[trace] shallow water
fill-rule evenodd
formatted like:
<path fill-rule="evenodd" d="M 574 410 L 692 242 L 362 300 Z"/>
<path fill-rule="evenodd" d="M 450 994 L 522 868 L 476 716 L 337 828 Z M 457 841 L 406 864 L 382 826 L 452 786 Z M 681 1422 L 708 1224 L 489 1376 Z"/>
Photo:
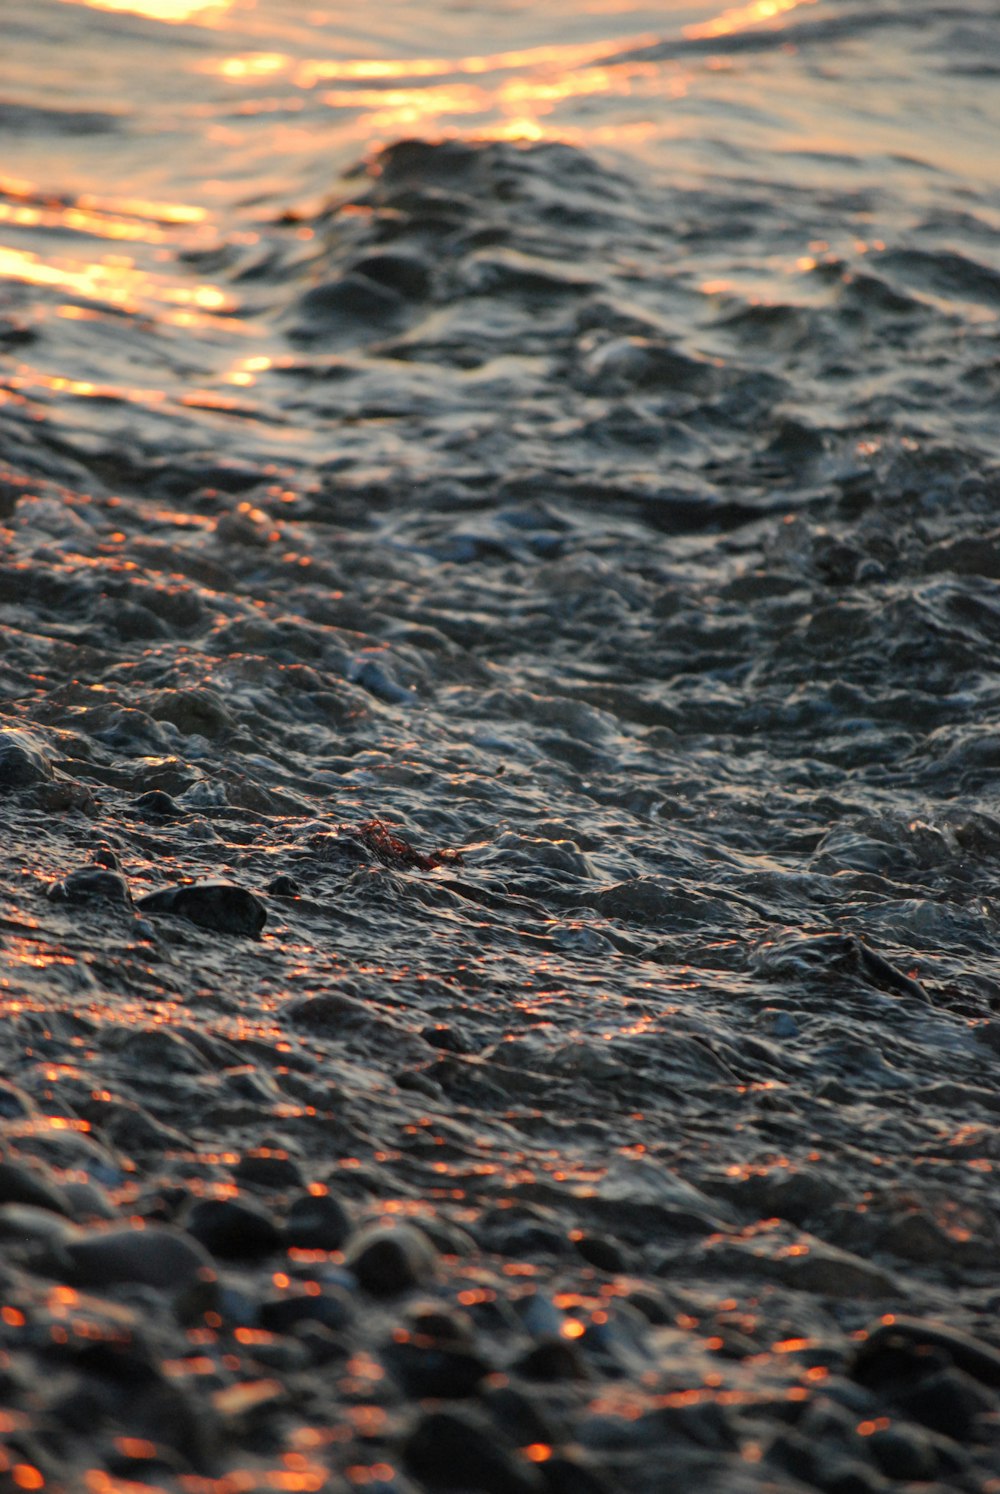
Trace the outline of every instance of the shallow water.
<path fill-rule="evenodd" d="M 876 1478 L 896 1476 L 836 1422 L 845 1405 L 867 1427 L 887 1410 L 842 1390 L 851 1338 L 882 1312 L 925 1313 L 997 1345 L 998 756 L 1000 282 L 997 21 L 993 4 L 564 5 L 384 5 L 371 14 L 270 3 L 114 5 L 8 0 L 0 75 L 0 686 L 7 747 L 3 776 L 5 1075 L 39 1104 L 30 1121 L 10 1110 L 8 1148 L 101 1181 L 119 1214 L 154 1218 L 151 1189 L 233 1194 L 235 1159 L 263 1146 L 367 1215 L 420 1218 L 451 1257 L 439 1295 L 510 1289 L 528 1336 L 586 1340 L 578 1404 L 557 1408 L 608 1488 L 655 1489 L 666 1457 L 709 1488 L 828 1485 L 781 1441 L 792 1408 Z M 177 1478 L 250 1470 L 269 1489 L 275 1447 L 312 1447 L 313 1476 L 402 1488 L 436 1487 L 417 1451 L 399 1472 L 402 1408 L 355 1364 L 333 1402 L 266 1447 L 235 1435 L 215 1461 L 186 1452 Z M 262 896 L 268 919 L 259 942 L 97 898 L 47 901 L 44 891 L 102 847 L 117 854 L 134 898 L 186 878 L 229 878 Z M 957 1434 L 916 1417 L 936 1444 L 920 1476 L 986 1488 L 993 1422 Z M 630 1442 L 627 1428 L 693 1393 L 729 1421 L 678 1448 L 659 1421 Z M 378 1436 L 301 1441 L 303 1431 L 334 1426 L 351 1397 L 389 1408 Z M 52 1147 L 69 1130 L 108 1147 L 118 1170 Z M 83 1432 L 66 1466 L 117 1467 Z M 490 1368 L 507 1372 L 520 1339 L 504 1327 Z M 656 1331 L 637 1349 L 634 1298 Z"/>

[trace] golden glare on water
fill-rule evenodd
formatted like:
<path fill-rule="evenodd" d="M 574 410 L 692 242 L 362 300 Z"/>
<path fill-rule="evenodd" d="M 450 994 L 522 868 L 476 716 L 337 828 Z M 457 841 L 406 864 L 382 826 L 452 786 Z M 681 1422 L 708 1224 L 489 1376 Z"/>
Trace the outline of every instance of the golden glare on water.
<path fill-rule="evenodd" d="M 689 40 L 721 38 L 768 23 L 802 6 L 815 4 L 817 0 L 751 0 L 751 3 L 729 9 L 709 21 L 684 28 L 684 36 Z"/>
<path fill-rule="evenodd" d="M 97 10 L 136 15 L 150 20 L 172 24 L 178 24 L 209 19 L 230 8 L 233 0 L 63 0 L 63 3 L 84 5 Z"/>

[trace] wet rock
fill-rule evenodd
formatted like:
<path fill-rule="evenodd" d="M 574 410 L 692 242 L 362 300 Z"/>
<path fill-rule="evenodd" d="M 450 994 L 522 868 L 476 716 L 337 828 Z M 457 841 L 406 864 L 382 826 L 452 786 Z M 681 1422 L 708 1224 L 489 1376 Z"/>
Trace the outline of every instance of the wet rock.
<path fill-rule="evenodd" d="M 292 877 L 285 874 L 278 874 L 267 885 L 267 890 L 272 896 L 287 897 L 297 897 L 301 891 L 300 884 Z"/>
<path fill-rule="evenodd" d="M 938 1460 L 931 1440 L 917 1427 L 905 1424 L 893 1423 L 885 1427 L 879 1427 L 866 1438 L 866 1448 L 881 1473 L 888 1478 L 897 1481 L 925 1482 L 934 1477 L 938 1469 Z"/>
<path fill-rule="evenodd" d="M 1000 1397 L 967 1374 L 953 1367 L 947 1367 L 923 1380 L 896 1398 L 904 1411 L 930 1429 L 964 1446 L 972 1438 L 976 1418 L 983 1414 L 995 1416 L 1000 1409 Z"/>
<path fill-rule="evenodd" d="M 281 1233 L 273 1217 L 261 1207 L 236 1199 L 201 1199 L 192 1206 L 185 1219 L 186 1230 L 215 1257 L 234 1260 L 262 1258 L 283 1248 Z"/>
<path fill-rule="evenodd" d="M 138 796 L 133 802 L 132 808 L 139 817 L 155 820 L 171 820 L 183 817 L 183 811 L 170 794 L 160 789 L 152 789 Z"/>
<path fill-rule="evenodd" d="M 128 906 L 132 904 L 132 896 L 125 878 L 118 872 L 99 865 L 82 868 L 68 875 L 65 879 L 51 884 L 46 893 L 50 900 L 60 902 L 71 902 L 101 899 Z"/>
<path fill-rule="evenodd" d="M 481 1355 L 473 1349 L 438 1340 L 427 1334 L 411 1335 L 402 1330 L 380 1351 L 380 1357 L 407 1395 L 414 1399 L 460 1399 L 474 1396 L 484 1378 L 490 1373 L 491 1367 Z"/>
<path fill-rule="evenodd" d="M 420 1229 L 408 1224 L 392 1225 L 375 1224 L 359 1233 L 348 1252 L 346 1263 L 364 1289 L 375 1296 L 391 1296 L 425 1284 L 433 1278 L 437 1263 L 437 1253 L 432 1243 Z"/>
<path fill-rule="evenodd" d="M 403 1452 L 406 1465 L 413 1475 L 431 1485 L 447 1489 L 477 1490 L 482 1494 L 541 1494 L 545 1484 L 534 1467 L 498 1443 L 496 1434 L 484 1420 L 469 1413 L 438 1411 L 423 1416 L 406 1441 Z"/>
<path fill-rule="evenodd" d="M 302 1170 L 298 1162 L 285 1151 L 271 1148 L 259 1148 L 244 1153 L 233 1168 L 233 1176 L 239 1183 L 275 1190 L 291 1187 L 301 1187 L 303 1180 Z"/>
<path fill-rule="evenodd" d="M 610 1273 L 619 1273 L 627 1270 L 627 1262 L 623 1251 L 619 1245 L 608 1237 L 577 1231 L 572 1231 L 570 1238 L 581 1257 L 589 1264 L 602 1271 Z"/>
<path fill-rule="evenodd" d="M 132 1227 L 102 1231 L 90 1231 L 66 1242 L 63 1249 L 70 1263 L 70 1282 L 78 1286 L 108 1286 L 123 1282 L 136 1282 L 160 1289 L 181 1289 L 195 1282 L 205 1272 L 211 1273 L 212 1264 L 209 1256 L 196 1240 L 179 1230 L 163 1226 L 144 1229 Z"/>
<path fill-rule="evenodd" d="M 302 1249 L 331 1251 L 340 1250 L 348 1238 L 352 1227 L 350 1217 L 343 1205 L 336 1197 L 328 1193 L 319 1194 L 305 1193 L 296 1198 L 290 1206 L 285 1223 L 285 1241 L 288 1246 Z"/>
<path fill-rule="evenodd" d="M 53 778 L 53 768 L 46 754 L 35 740 L 27 733 L 17 728 L 0 729 L 0 791 L 26 788 Z"/>
<path fill-rule="evenodd" d="M 220 880 L 189 884 L 162 889 L 138 899 L 136 906 L 143 913 L 166 914 L 185 918 L 202 928 L 213 931 L 255 937 L 259 935 L 266 921 L 266 910 L 262 902 L 252 893 L 236 884 Z"/>
<path fill-rule="evenodd" d="M 890 1388 L 901 1383 L 916 1381 L 949 1363 L 993 1389 L 1000 1390 L 1000 1350 L 946 1323 L 903 1315 L 892 1314 L 872 1325 L 855 1352 L 849 1366 L 850 1375 L 862 1385 L 875 1389 Z"/>
<path fill-rule="evenodd" d="M 583 1381 L 588 1379 L 590 1373 L 582 1355 L 576 1345 L 559 1338 L 554 1337 L 535 1345 L 515 1360 L 512 1369 L 527 1380 L 555 1383 L 566 1381 Z"/>
<path fill-rule="evenodd" d="M 29 1096 L 14 1084 L 4 1079 L 0 1079 L 0 1120 L 10 1120 L 25 1119 L 36 1113 L 36 1106 Z"/>
<path fill-rule="evenodd" d="M 284 1334 L 291 1333 L 304 1323 L 319 1324 L 334 1332 L 339 1332 L 349 1327 L 354 1320 L 354 1308 L 349 1294 L 336 1288 L 328 1287 L 317 1293 L 302 1291 L 290 1291 L 281 1296 L 266 1299 L 260 1304 L 259 1315 L 261 1326 L 272 1332 Z"/>
<path fill-rule="evenodd" d="M 68 1217 L 72 1216 L 73 1210 L 64 1192 L 44 1170 L 36 1169 L 14 1161 L 0 1160 L 0 1204 L 25 1204 Z"/>

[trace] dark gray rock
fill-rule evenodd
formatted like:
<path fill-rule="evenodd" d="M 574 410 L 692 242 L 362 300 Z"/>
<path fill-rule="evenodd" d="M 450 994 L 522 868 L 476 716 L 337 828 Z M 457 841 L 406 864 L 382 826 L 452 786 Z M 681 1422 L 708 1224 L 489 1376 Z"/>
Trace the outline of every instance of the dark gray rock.
<path fill-rule="evenodd" d="M 181 1289 L 198 1280 L 203 1273 L 212 1274 L 212 1260 L 197 1241 L 181 1231 L 167 1226 L 144 1229 L 130 1227 L 81 1233 L 64 1242 L 63 1249 L 70 1263 L 70 1283 L 79 1286 L 108 1286 L 123 1282 L 136 1282 L 160 1289 Z"/>
<path fill-rule="evenodd" d="M 0 1204 L 26 1204 L 72 1218 L 73 1210 L 64 1192 L 53 1179 L 49 1178 L 45 1171 L 12 1161 L 0 1160 Z"/>
<path fill-rule="evenodd" d="M 54 902 L 75 902 L 93 899 L 101 899 L 128 906 L 132 904 L 132 896 L 125 878 L 118 872 L 98 865 L 81 868 L 49 886 L 46 895 Z"/>
<path fill-rule="evenodd" d="M 347 1257 L 346 1263 L 364 1289 L 376 1296 L 390 1296 L 427 1283 L 436 1273 L 437 1252 L 428 1237 L 416 1227 L 407 1224 L 370 1226 L 357 1236 Z"/>
<path fill-rule="evenodd" d="M 316 1294 L 293 1290 L 280 1296 L 266 1299 L 260 1304 L 259 1315 L 261 1326 L 271 1332 L 282 1334 L 291 1333 L 306 1323 L 318 1324 L 331 1331 L 338 1332 L 350 1326 L 354 1319 L 354 1310 L 349 1294 L 340 1289 L 328 1287 Z"/>
<path fill-rule="evenodd" d="M 482 1419 L 469 1412 L 434 1411 L 423 1416 L 406 1441 L 403 1451 L 405 1463 L 412 1474 L 435 1488 L 477 1490 L 481 1494 L 540 1494 L 545 1485 L 536 1468 L 500 1443 L 494 1430 Z"/>
<path fill-rule="evenodd" d="M 302 1249 L 331 1251 L 341 1249 L 351 1233 L 351 1219 L 341 1202 L 334 1195 L 305 1193 L 295 1199 L 289 1209 L 285 1225 L 285 1241 L 288 1246 Z"/>
<path fill-rule="evenodd" d="M 52 779 L 54 775 L 49 759 L 36 742 L 26 733 L 17 728 L 0 730 L 0 791 L 24 788 Z"/>
<path fill-rule="evenodd" d="M 163 914 L 183 917 L 201 927 L 212 931 L 257 937 L 266 923 L 266 909 L 258 897 L 236 884 L 220 880 L 196 883 L 161 889 L 138 899 L 136 905 L 142 913 Z"/>
<path fill-rule="evenodd" d="M 270 1189 L 278 1189 L 302 1186 L 303 1180 L 302 1170 L 297 1161 L 284 1151 L 270 1148 L 259 1148 L 244 1153 L 233 1168 L 233 1176 L 240 1183 Z"/>
<path fill-rule="evenodd" d="M 229 1260 L 256 1259 L 270 1254 L 283 1248 L 282 1236 L 273 1217 L 261 1207 L 235 1199 L 203 1199 L 196 1202 L 188 1212 L 185 1223 L 188 1232 L 216 1257 Z"/>

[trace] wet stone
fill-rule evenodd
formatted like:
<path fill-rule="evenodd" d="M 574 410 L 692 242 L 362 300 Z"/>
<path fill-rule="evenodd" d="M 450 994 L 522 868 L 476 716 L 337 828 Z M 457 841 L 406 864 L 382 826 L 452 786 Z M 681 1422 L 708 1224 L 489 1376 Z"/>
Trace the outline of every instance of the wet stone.
<path fill-rule="evenodd" d="M 290 1247 L 331 1251 L 340 1250 L 350 1235 L 351 1221 L 346 1209 L 336 1197 L 328 1193 L 320 1194 L 304 1193 L 292 1201 L 285 1222 L 285 1242 Z"/>
<path fill-rule="evenodd" d="M 51 884 L 46 893 L 50 900 L 60 902 L 71 902 L 101 899 L 128 906 L 132 904 L 132 896 L 125 878 L 119 872 L 100 866 L 83 867 L 68 875 L 65 879 Z"/>
<path fill-rule="evenodd" d="M 929 1376 L 897 1398 L 905 1412 L 931 1430 L 964 1445 L 972 1438 L 976 1418 L 982 1414 L 995 1415 L 1000 1409 L 1000 1398 L 963 1371 L 950 1367 Z"/>
<path fill-rule="evenodd" d="M 411 1336 L 402 1332 L 382 1348 L 380 1357 L 407 1395 L 414 1399 L 460 1399 L 475 1396 L 482 1380 L 490 1373 L 491 1367 L 481 1355 L 474 1350 L 436 1341 L 432 1336 L 420 1334 Z"/>
<path fill-rule="evenodd" d="M 437 1253 L 432 1243 L 422 1231 L 412 1225 L 403 1224 L 395 1226 L 375 1225 L 362 1231 L 355 1239 L 348 1253 L 346 1263 L 364 1289 L 375 1296 L 391 1296 L 425 1284 L 434 1277 L 437 1261 Z"/>
<path fill-rule="evenodd" d="M 259 1259 L 283 1248 L 282 1235 L 272 1215 L 259 1206 L 235 1199 L 201 1199 L 193 1205 L 186 1216 L 185 1225 L 188 1233 L 201 1243 L 213 1256 L 226 1260 Z"/>
<path fill-rule="evenodd" d="M 438 1411 L 426 1414 L 411 1433 L 404 1446 L 404 1461 L 413 1475 L 435 1487 L 479 1491 L 483 1494 L 540 1494 L 544 1487 L 541 1476 L 534 1467 L 498 1443 L 495 1433 L 484 1420 L 470 1413 Z"/>
<path fill-rule="evenodd" d="M 211 1271 L 211 1259 L 195 1239 L 178 1230 L 165 1226 L 145 1229 L 128 1228 L 89 1232 L 66 1242 L 64 1249 L 70 1263 L 71 1284 L 82 1286 L 107 1286 L 122 1282 L 135 1282 L 161 1289 L 181 1289 L 196 1281 L 204 1271 Z"/>
<path fill-rule="evenodd" d="M 53 778 L 53 770 L 48 758 L 33 739 L 25 732 L 13 728 L 0 731 L 0 791 L 26 788 Z"/>
<path fill-rule="evenodd" d="M 26 1204 L 66 1216 L 72 1216 L 73 1210 L 66 1195 L 56 1182 L 48 1177 L 45 1170 L 33 1168 L 14 1161 L 0 1160 L 0 1204 Z"/>
<path fill-rule="evenodd" d="M 303 1291 L 290 1291 L 281 1296 L 266 1299 L 260 1304 L 259 1315 L 261 1326 L 269 1331 L 282 1334 L 291 1333 L 306 1323 L 318 1324 L 334 1332 L 339 1332 L 349 1327 L 355 1316 L 352 1302 L 348 1293 L 333 1287 L 328 1287 L 316 1294 Z"/>
<path fill-rule="evenodd" d="M 245 1152 L 233 1168 L 233 1177 L 240 1183 L 274 1190 L 291 1187 L 300 1187 L 303 1182 L 302 1170 L 297 1161 L 285 1152 L 266 1148 Z"/>
<path fill-rule="evenodd" d="M 152 789 L 138 796 L 133 802 L 132 808 L 139 817 L 155 820 L 170 820 L 182 818 L 184 812 L 170 794 L 160 789 Z"/>
<path fill-rule="evenodd" d="M 891 1424 L 887 1427 L 878 1427 L 866 1440 L 866 1447 L 879 1471 L 886 1477 L 896 1481 L 926 1481 L 933 1478 L 938 1468 L 938 1460 L 932 1443 L 919 1428 L 909 1425 Z"/>
<path fill-rule="evenodd" d="M 518 1358 L 512 1367 L 516 1373 L 528 1380 L 554 1383 L 564 1381 L 582 1381 L 589 1378 L 589 1370 L 578 1348 L 573 1344 L 557 1338 L 552 1338 L 536 1345 Z"/>
<path fill-rule="evenodd" d="M 266 910 L 262 902 L 252 893 L 236 884 L 224 881 L 207 881 L 158 890 L 137 900 L 137 908 L 144 914 L 166 914 L 185 918 L 202 928 L 213 931 L 255 937 L 259 935 L 266 921 Z"/>

